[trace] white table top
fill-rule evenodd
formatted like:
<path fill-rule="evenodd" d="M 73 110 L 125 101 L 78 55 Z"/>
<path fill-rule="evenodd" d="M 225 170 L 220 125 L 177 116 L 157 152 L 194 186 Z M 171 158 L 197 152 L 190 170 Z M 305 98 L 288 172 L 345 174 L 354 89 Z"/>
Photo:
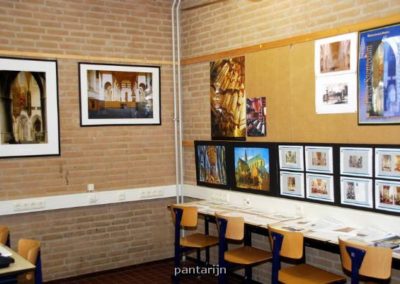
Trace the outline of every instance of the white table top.
<path fill-rule="evenodd" d="M 5 250 L 11 253 L 11 257 L 14 259 L 14 263 L 11 263 L 9 267 L 4 268 L 0 268 L 0 278 L 1 276 L 12 275 L 17 275 L 24 272 L 35 269 L 35 265 L 34 265 L 30 262 L 6 246 L 0 244 L 0 246 L 1 250 Z"/>
<path fill-rule="evenodd" d="M 234 216 L 242 216 L 246 224 L 258 226 L 266 228 L 270 224 L 284 229 L 301 232 L 308 238 L 331 243 L 338 244 L 338 238 L 353 238 L 368 243 L 391 236 L 392 234 L 368 228 L 354 228 L 340 222 L 333 218 L 317 219 L 309 219 L 298 216 L 291 216 L 284 213 L 270 212 L 260 210 L 249 207 L 233 205 L 225 203 L 221 203 L 204 200 L 186 203 L 182 205 L 196 206 L 200 214 L 213 215 L 216 213 Z M 393 257 L 400 260 L 400 247 L 393 249 Z"/>

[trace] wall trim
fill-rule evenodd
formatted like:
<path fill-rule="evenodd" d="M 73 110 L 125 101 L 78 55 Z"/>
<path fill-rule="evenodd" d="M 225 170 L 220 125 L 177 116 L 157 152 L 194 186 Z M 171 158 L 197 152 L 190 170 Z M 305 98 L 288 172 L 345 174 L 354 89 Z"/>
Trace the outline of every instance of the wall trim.
<path fill-rule="evenodd" d="M 71 208 L 92 206 L 127 202 L 176 197 L 176 185 L 167 185 L 162 186 L 139 188 L 103 191 L 99 191 L 51 196 L 46 196 L 31 198 L 0 201 L 0 216 L 54 210 Z"/>
<path fill-rule="evenodd" d="M 58 59 L 71 59 L 80 61 L 91 62 L 102 62 L 132 64 L 157 65 L 173 65 L 172 61 L 164 60 L 151 60 L 144 58 L 132 58 L 114 57 L 98 56 L 94 56 L 74 54 L 47 53 L 43 52 L 22 51 L 10 50 L 0 50 L 0 56 L 13 57 L 41 58 Z"/>
<path fill-rule="evenodd" d="M 296 36 L 288 38 L 267 42 L 262 43 L 255 45 L 239 48 L 208 54 L 192 57 L 184 58 L 181 62 L 182 65 L 189 65 L 199 63 L 212 61 L 224 58 L 241 56 L 250 53 L 281 47 L 302 43 L 319 39 L 347 33 L 356 32 L 381 26 L 393 24 L 400 22 L 400 14 L 397 13 L 386 17 L 373 19 L 362 22 L 329 29 Z"/>

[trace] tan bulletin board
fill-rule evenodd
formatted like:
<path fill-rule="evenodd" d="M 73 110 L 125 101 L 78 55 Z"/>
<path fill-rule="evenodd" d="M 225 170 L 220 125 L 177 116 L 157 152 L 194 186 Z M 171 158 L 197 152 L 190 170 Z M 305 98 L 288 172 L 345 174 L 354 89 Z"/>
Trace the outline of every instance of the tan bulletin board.
<path fill-rule="evenodd" d="M 261 138 L 247 137 L 247 141 L 313 142 L 330 143 L 355 143 L 378 144 L 400 144 L 400 125 L 387 125 L 359 126 L 357 113 L 341 114 L 316 114 L 315 107 L 314 49 L 314 41 L 302 43 L 246 54 L 245 64 L 246 72 L 246 92 L 248 98 L 265 96 L 267 104 L 267 136 Z"/>

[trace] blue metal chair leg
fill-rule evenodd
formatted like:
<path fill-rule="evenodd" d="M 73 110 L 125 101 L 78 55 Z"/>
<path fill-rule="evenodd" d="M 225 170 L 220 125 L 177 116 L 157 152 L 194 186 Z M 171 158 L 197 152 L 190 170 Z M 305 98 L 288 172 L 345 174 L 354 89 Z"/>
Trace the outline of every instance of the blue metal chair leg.
<path fill-rule="evenodd" d="M 218 275 L 218 284 L 223 284 L 227 283 L 227 272 L 228 274 L 227 267 L 227 263 L 224 258 L 225 251 L 227 250 L 227 242 L 225 237 L 227 226 L 227 221 L 224 219 L 218 219 L 217 222 L 218 222 L 219 230 L 219 236 L 218 257 L 218 262 L 220 270 L 225 270 L 226 273 L 222 273 Z"/>
<path fill-rule="evenodd" d="M 359 282 L 359 270 L 362 264 L 366 251 L 364 250 L 352 247 L 346 247 L 347 252 L 348 252 L 351 259 L 351 284 L 358 284 Z"/>
<path fill-rule="evenodd" d="M 279 283 L 278 278 L 279 280 L 279 271 L 281 267 L 280 256 L 280 252 L 282 247 L 283 239 L 283 235 L 273 232 L 272 234 L 273 246 L 272 253 L 273 257 L 272 262 L 272 266 L 271 283 L 273 284 L 277 284 Z"/>

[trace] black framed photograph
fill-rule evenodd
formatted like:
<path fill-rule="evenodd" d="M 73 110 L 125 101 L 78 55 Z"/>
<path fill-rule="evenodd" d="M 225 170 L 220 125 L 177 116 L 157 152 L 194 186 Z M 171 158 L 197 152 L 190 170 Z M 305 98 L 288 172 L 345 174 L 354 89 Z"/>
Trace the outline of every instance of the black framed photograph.
<path fill-rule="evenodd" d="M 394 25 L 377 28 L 359 32 L 359 79 L 358 84 L 359 88 L 358 103 L 358 123 L 375 125 L 380 124 L 400 124 L 400 76 L 399 72 L 400 64 L 399 58 L 400 52 L 400 48 L 398 44 L 400 40 L 400 24 L 394 24 Z"/>
<path fill-rule="evenodd" d="M 60 155 L 59 124 L 57 60 L 46 60 L 11 58 L 0 58 L 0 112 L 1 120 L 0 157 L 19 157 L 42 156 L 53 156 Z"/>
<path fill-rule="evenodd" d="M 400 149 L 392 148 L 375 148 L 375 175 L 377 178 L 400 179 Z"/>
<path fill-rule="evenodd" d="M 305 195 L 304 190 L 304 173 L 300 172 L 291 172 L 281 171 L 280 174 L 280 194 L 285 196 L 301 198 L 304 198 Z"/>
<path fill-rule="evenodd" d="M 233 158 L 232 162 L 233 164 L 231 168 L 234 172 L 233 185 L 232 189 L 238 190 L 246 192 L 265 194 L 273 194 L 276 185 L 275 180 L 275 148 L 273 144 L 263 143 L 232 143 L 232 150 Z"/>
<path fill-rule="evenodd" d="M 400 213 L 400 182 L 398 181 L 379 180 L 375 180 L 375 205 L 376 209 Z"/>
<path fill-rule="evenodd" d="M 373 156 L 373 152 L 372 148 L 348 147 L 340 147 L 340 175 L 350 175 L 361 176 L 372 177 L 372 172 L 373 164 L 372 160 Z"/>
<path fill-rule="evenodd" d="M 228 170 L 227 154 L 229 150 L 229 144 L 221 142 L 213 141 L 195 141 L 195 150 L 196 172 L 196 178 L 198 186 L 199 185 L 220 188 L 224 189 L 228 189 L 230 185 L 229 181 Z"/>
<path fill-rule="evenodd" d="M 333 173 L 333 152 L 332 147 L 312 146 L 305 146 L 306 166 L 306 171 L 318 172 L 323 173 Z"/>
<path fill-rule="evenodd" d="M 341 204 L 356 206 L 360 207 L 373 208 L 373 191 L 372 187 L 373 187 L 372 179 L 359 178 L 347 177 L 341 177 L 340 181 L 341 185 Z"/>
<path fill-rule="evenodd" d="M 306 174 L 306 195 L 307 199 L 311 199 L 321 201 L 334 203 L 334 181 L 333 176 L 329 175 L 315 174 Z"/>
<path fill-rule="evenodd" d="M 279 161 L 280 169 L 302 171 L 304 170 L 304 161 L 303 146 L 293 145 L 280 145 L 278 146 L 279 152 Z"/>
<path fill-rule="evenodd" d="M 160 93 L 161 89 L 160 66 L 121 65 L 103 64 L 83 63 L 79 63 L 80 98 L 81 126 L 130 125 L 161 125 L 161 108 Z"/>

